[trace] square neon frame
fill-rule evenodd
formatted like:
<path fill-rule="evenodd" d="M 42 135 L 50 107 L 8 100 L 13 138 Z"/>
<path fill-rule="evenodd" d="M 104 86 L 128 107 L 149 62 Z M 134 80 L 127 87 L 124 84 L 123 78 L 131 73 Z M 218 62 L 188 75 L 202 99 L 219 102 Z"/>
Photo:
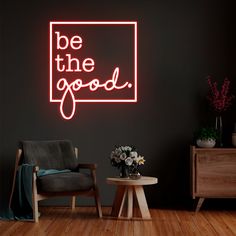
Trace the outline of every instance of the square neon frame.
<path fill-rule="evenodd" d="M 129 102 L 137 102 L 137 22 L 135 21 L 51 21 L 50 24 L 50 36 L 49 34 L 50 40 L 50 51 L 49 56 L 50 70 L 49 74 L 50 80 L 50 102 L 61 102 L 61 100 L 59 99 L 53 99 L 52 92 L 53 94 L 52 87 L 52 79 L 53 81 L 52 69 L 53 43 L 52 37 L 53 29 L 53 25 L 133 25 L 134 27 L 134 98 L 132 99 L 76 99 L 75 102 L 89 103 L 94 102 Z"/>

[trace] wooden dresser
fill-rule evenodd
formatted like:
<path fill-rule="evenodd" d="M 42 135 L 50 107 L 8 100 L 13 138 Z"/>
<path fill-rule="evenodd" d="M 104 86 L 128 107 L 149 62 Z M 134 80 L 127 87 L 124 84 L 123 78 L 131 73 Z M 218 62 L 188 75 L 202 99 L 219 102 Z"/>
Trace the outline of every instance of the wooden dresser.
<path fill-rule="evenodd" d="M 198 212 L 205 198 L 236 198 L 236 148 L 198 148 L 194 146 L 190 146 L 190 158 L 191 156 L 190 165 L 191 191 L 192 199 L 198 198 L 196 209 Z"/>

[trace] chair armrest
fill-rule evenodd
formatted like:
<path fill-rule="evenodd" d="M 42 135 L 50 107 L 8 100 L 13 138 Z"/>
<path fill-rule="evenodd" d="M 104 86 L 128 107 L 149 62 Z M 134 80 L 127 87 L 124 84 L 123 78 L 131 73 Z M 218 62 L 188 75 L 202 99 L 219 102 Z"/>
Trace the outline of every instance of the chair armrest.
<path fill-rule="evenodd" d="M 88 169 L 92 170 L 96 170 L 97 166 L 97 164 L 89 164 L 85 163 L 81 163 L 77 165 L 79 166 L 76 168 Z"/>
<path fill-rule="evenodd" d="M 33 166 L 33 173 L 37 173 L 39 170 L 39 166 Z M 21 165 L 20 164 L 17 168 L 17 170 L 18 170 Z"/>
<path fill-rule="evenodd" d="M 33 169 L 33 173 L 37 173 L 39 170 L 39 166 L 34 166 Z"/>
<path fill-rule="evenodd" d="M 93 179 L 94 183 L 94 187 L 96 188 L 96 172 L 97 164 L 93 164 L 81 163 L 80 165 L 79 163 L 77 168 L 80 169 L 80 168 L 83 169 L 89 169 L 91 173 L 91 175 Z"/>

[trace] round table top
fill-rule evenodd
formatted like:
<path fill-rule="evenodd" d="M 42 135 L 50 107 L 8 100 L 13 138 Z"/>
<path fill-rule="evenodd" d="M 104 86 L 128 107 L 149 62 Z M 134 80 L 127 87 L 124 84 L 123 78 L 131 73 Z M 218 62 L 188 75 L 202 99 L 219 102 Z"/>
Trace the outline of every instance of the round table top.
<path fill-rule="evenodd" d="M 158 179 L 155 177 L 143 176 L 142 175 L 140 179 L 121 178 L 119 177 L 108 177 L 106 180 L 106 181 L 108 184 L 121 185 L 149 185 L 156 184 L 158 183 Z"/>

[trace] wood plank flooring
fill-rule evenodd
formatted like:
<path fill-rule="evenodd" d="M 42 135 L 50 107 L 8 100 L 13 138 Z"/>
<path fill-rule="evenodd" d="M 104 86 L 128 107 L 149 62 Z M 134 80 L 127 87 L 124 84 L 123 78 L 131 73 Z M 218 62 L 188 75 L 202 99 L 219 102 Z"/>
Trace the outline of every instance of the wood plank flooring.
<path fill-rule="evenodd" d="M 111 211 L 111 207 L 103 207 L 104 218 L 101 219 L 97 218 L 95 207 L 77 207 L 73 212 L 70 208 L 64 207 L 40 207 L 41 216 L 38 223 L 14 221 L 0 221 L 0 236 L 11 235 L 17 236 L 24 235 L 30 236 L 37 235 L 41 236 L 48 235 L 57 236 L 61 235 L 78 236 L 111 236 L 115 235 L 120 236 L 170 236 L 174 235 L 185 236 L 197 235 L 210 236 L 236 236 L 236 211 L 210 211 L 203 210 L 197 213 L 189 211 L 179 210 L 151 209 L 152 221 L 130 220 L 116 220 L 109 217 Z"/>

